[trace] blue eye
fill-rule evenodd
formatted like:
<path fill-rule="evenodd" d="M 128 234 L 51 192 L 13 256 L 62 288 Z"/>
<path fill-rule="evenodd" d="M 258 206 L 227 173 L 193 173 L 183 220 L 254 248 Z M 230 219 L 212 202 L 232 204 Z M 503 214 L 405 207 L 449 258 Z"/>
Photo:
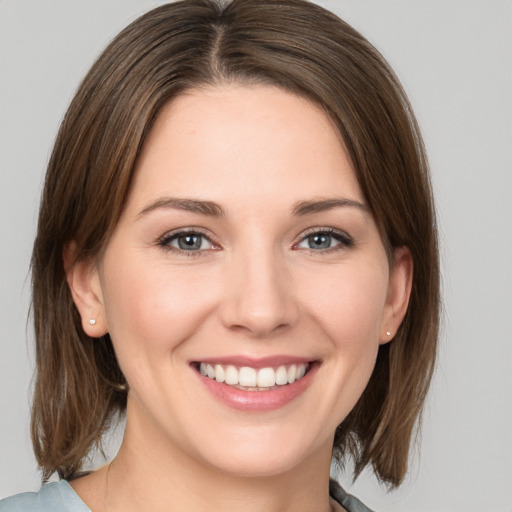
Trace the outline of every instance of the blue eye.
<path fill-rule="evenodd" d="M 165 235 L 157 244 L 168 250 L 172 251 L 189 253 L 199 253 L 203 251 L 209 250 L 214 248 L 214 245 L 208 237 L 200 233 L 192 231 L 184 231 L 173 234 Z"/>
<path fill-rule="evenodd" d="M 346 234 L 329 229 L 330 230 L 325 229 L 310 233 L 301 240 L 297 246 L 297 247 L 317 251 L 326 251 L 339 248 L 340 249 L 351 246 L 353 243 L 352 239 Z"/>
<path fill-rule="evenodd" d="M 307 239 L 308 247 L 312 249 L 326 249 L 332 246 L 333 239 L 331 235 L 326 234 L 322 233 L 312 235 L 308 236 Z"/>
<path fill-rule="evenodd" d="M 196 234 L 183 234 L 185 235 L 180 235 L 175 238 L 171 243 L 172 246 L 175 241 L 177 243 L 177 247 L 182 250 L 201 250 L 203 243 L 203 236 Z"/>

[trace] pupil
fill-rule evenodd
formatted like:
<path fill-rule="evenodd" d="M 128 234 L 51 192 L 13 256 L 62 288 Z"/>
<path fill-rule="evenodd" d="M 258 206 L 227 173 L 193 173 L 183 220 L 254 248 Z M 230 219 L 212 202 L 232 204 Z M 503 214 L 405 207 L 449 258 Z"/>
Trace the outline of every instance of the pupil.
<path fill-rule="evenodd" d="M 180 249 L 188 250 L 193 249 L 199 249 L 201 245 L 201 240 L 199 235 L 186 235 L 179 237 L 178 242 Z"/>
<path fill-rule="evenodd" d="M 329 248 L 330 244 L 330 237 L 329 235 L 321 234 L 316 234 L 310 237 L 309 236 L 310 247 L 313 248 Z"/>

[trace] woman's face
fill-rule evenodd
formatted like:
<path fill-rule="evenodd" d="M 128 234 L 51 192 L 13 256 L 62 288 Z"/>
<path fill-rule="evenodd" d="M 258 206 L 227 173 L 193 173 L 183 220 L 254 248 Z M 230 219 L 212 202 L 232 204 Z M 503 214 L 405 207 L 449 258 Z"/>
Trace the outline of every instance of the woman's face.
<path fill-rule="evenodd" d="M 143 148 L 124 213 L 90 280 L 94 306 L 81 311 L 88 334 L 98 336 L 108 331 L 129 386 L 127 438 L 158 454 L 171 453 L 238 475 L 269 475 L 290 470 L 306 460 L 330 460 L 334 432 L 361 395 L 372 373 L 379 344 L 388 341 L 397 329 L 406 307 L 410 275 L 408 252 L 391 269 L 377 227 L 369 211 L 340 138 L 328 117 L 309 101 L 272 86 L 226 86 L 193 90 L 177 98 L 163 109 Z M 94 327 L 86 322 L 91 317 L 98 319 Z"/>

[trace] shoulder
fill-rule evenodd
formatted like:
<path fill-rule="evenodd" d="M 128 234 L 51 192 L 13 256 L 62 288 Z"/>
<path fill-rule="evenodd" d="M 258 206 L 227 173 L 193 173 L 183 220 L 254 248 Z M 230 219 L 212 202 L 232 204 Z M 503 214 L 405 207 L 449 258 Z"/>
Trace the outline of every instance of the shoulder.
<path fill-rule="evenodd" d="M 80 499 L 73 490 L 67 481 L 63 481 L 46 484 L 42 486 L 39 492 L 30 492 L 18 494 L 2 500 L 0 500 L 0 512 L 90 512 L 90 510 Z"/>
<path fill-rule="evenodd" d="M 335 481 L 331 479 L 330 481 L 329 490 L 330 496 L 335 500 L 348 512 L 373 512 L 369 508 L 365 506 L 362 502 L 353 496 L 346 493 L 346 491 Z"/>

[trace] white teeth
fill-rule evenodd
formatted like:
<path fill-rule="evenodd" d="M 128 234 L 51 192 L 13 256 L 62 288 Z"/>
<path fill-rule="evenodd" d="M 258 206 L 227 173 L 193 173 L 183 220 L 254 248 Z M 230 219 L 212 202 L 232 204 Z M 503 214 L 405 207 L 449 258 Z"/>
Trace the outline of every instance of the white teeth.
<path fill-rule="evenodd" d="M 216 366 L 215 364 L 215 378 L 217 381 L 218 382 L 224 382 L 225 380 L 225 373 L 223 368 L 221 365 L 217 364 Z"/>
<path fill-rule="evenodd" d="M 231 366 L 227 366 L 225 373 L 225 383 L 229 385 L 238 385 L 238 371 L 235 367 L 230 365 Z"/>
<path fill-rule="evenodd" d="M 257 373 L 257 386 L 267 388 L 274 386 L 276 382 L 276 374 L 273 368 L 261 368 Z"/>
<path fill-rule="evenodd" d="M 295 382 L 296 379 L 297 369 L 296 365 L 292 364 L 288 369 L 287 373 L 287 377 L 288 383 L 292 383 Z"/>
<path fill-rule="evenodd" d="M 220 364 L 212 364 L 200 363 L 199 370 L 201 374 L 220 383 L 224 382 L 226 384 L 250 391 L 267 391 L 287 384 L 291 384 L 302 378 L 307 372 L 309 364 L 293 364 L 287 367 L 283 365 L 276 368 L 268 367 L 257 369 L 245 366 L 238 369 L 232 365 L 224 366 Z"/>
<path fill-rule="evenodd" d="M 239 371 L 239 383 L 241 386 L 252 387 L 257 386 L 257 373 L 254 368 L 246 367 L 242 367 Z"/>
<path fill-rule="evenodd" d="M 276 373 L 276 377 L 275 381 L 277 385 L 284 385 L 288 383 L 287 371 L 285 367 L 286 366 L 281 366 L 277 369 Z"/>

